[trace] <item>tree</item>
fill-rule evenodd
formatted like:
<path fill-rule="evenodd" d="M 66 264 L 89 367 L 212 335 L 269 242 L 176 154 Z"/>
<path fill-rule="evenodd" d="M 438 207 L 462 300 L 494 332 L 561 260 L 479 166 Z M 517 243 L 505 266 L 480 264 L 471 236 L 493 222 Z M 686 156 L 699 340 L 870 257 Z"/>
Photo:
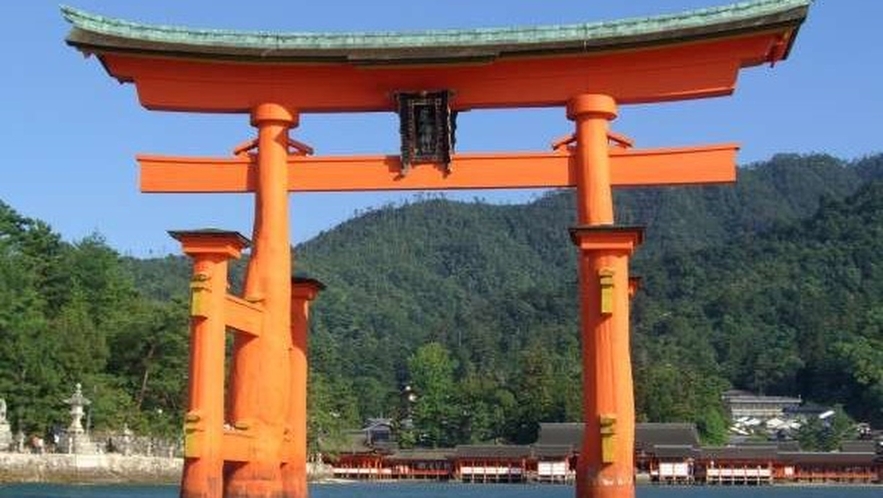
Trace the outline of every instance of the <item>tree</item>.
<path fill-rule="evenodd" d="M 357 403 L 349 383 L 339 378 L 331 378 L 319 372 L 311 371 L 309 376 L 308 393 L 308 446 L 310 453 L 334 453 L 341 450 L 346 450 L 346 437 L 345 430 L 358 426 Z"/>
<path fill-rule="evenodd" d="M 58 394 L 61 374 L 56 364 L 51 360 L 55 352 L 55 336 L 51 332 L 43 311 L 45 303 L 37 288 L 37 277 L 23 261 L 28 257 L 15 248 L 14 241 L 0 236 L 0 339 L 0 395 L 6 399 L 10 410 L 10 418 L 15 428 L 28 431 L 35 429 L 41 431 L 47 424 L 61 413 L 60 398 L 54 395 Z"/>
<path fill-rule="evenodd" d="M 543 344 L 534 340 L 520 356 L 520 369 L 514 380 L 516 397 L 518 408 L 516 417 L 510 421 L 509 439 L 518 444 L 529 444 L 536 441 L 540 422 L 552 422 L 563 421 L 564 410 L 563 395 L 565 388 L 559 382 L 554 367 L 553 357 Z"/>
<path fill-rule="evenodd" d="M 472 444 L 479 443 L 496 442 L 507 439 L 509 421 L 517 417 L 519 406 L 517 399 L 508 386 L 502 385 L 493 376 L 484 373 L 472 372 L 458 382 L 458 404 L 462 407 L 457 442 Z"/>
<path fill-rule="evenodd" d="M 457 441 L 457 428 L 460 417 L 460 410 L 456 402 L 456 397 L 454 373 L 455 365 L 445 347 L 438 342 L 431 342 L 417 349 L 408 362 L 411 384 L 417 396 L 413 410 L 415 427 L 418 432 L 418 443 L 429 447 L 443 447 L 452 446 Z"/>
<path fill-rule="evenodd" d="M 105 336 L 92 320 L 91 305 L 83 291 L 77 288 L 71 291 L 71 296 L 50 325 L 50 332 L 56 336 L 54 341 L 55 347 L 51 358 L 63 374 L 63 383 L 70 386 L 83 381 L 87 375 L 96 374 L 104 370 L 109 353 Z"/>
<path fill-rule="evenodd" d="M 117 321 L 119 328 L 109 338 L 110 354 L 107 372 L 112 374 L 115 383 L 129 395 L 129 403 L 120 404 L 118 411 L 133 429 L 148 432 L 166 432 L 170 426 L 180 426 L 186 393 L 186 376 L 189 353 L 189 318 L 187 302 L 182 299 L 173 299 L 166 302 L 139 300 L 129 306 L 124 320 Z"/>
<path fill-rule="evenodd" d="M 704 443 L 723 443 L 726 438 L 726 418 L 720 395 L 727 383 L 718 377 L 670 363 L 654 363 L 638 371 L 636 377 L 639 388 L 636 397 L 636 409 L 639 420 L 651 422 L 691 422 L 696 424 Z"/>
<path fill-rule="evenodd" d="M 797 436 L 801 449 L 808 451 L 833 451 L 838 449 L 843 441 L 855 438 L 855 423 L 844 411 L 842 405 L 834 405 L 833 414 L 823 419 L 815 416 L 809 417 L 798 431 Z"/>

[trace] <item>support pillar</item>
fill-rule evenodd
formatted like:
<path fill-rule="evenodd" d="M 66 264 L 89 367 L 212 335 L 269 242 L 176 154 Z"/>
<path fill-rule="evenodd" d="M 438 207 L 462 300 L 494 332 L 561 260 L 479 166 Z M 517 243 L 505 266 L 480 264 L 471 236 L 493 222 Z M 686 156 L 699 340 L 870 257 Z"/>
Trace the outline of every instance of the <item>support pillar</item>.
<path fill-rule="evenodd" d="M 225 358 L 225 307 L 227 287 L 228 258 L 240 258 L 241 250 L 248 245 L 247 239 L 234 232 L 204 230 L 169 232 L 183 247 L 183 251 L 194 260 L 191 284 L 191 319 L 188 403 L 185 418 L 185 457 L 180 496 L 184 498 L 221 498 L 223 487 L 224 364 Z"/>
<path fill-rule="evenodd" d="M 614 228 L 614 213 L 610 180 L 609 121 L 617 116 L 616 102 L 608 95 L 586 94 L 574 97 L 567 105 L 567 115 L 576 125 L 576 151 L 575 155 L 576 201 L 579 227 L 570 230 L 572 238 L 579 248 L 580 303 L 582 332 L 584 437 L 577 465 L 576 498 L 634 498 L 634 400 L 629 341 L 629 296 L 628 257 L 641 239 L 640 230 Z"/>
<path fill-rule="evenodd" d="M 615 101 L 607 95 L 585 94 L 571 99 L 567 106 L 567 117 L 575 122 L 576 150 L 576 167 L 575 176 L 576 180 L 578 224 L 594 226 L 603 225 L 612 225 L 614 221 L 613 203 L 610 179 L 609 135 L 609 121 L 617 117 L 617 107 Z"/>
<path fill-rule="evenodd" d="M 260 335 L 256 337 L 238 336 L 234 344 L 234 356 L 231 377 L 231 416 L 234 427 L 245 434 L 252 441 L 249 461 L 228 464 L 224 495 L 228 498 L 277 498 L 283 495 L 281 458 L 289 395 L 290 367 L 288 353 L 290 345 L 291 259 L 288 198 L 288 131 L 299 123 L 297 114 L 279 105 L 268 103 L 255 106 L 250 120 L 258 130 L 258 148 L 256 166 L 257 180 L 255 202 L 254 245 L 246 276 L 244 298 L 251 301 L 261 302 L 263 310 Z"/>
<path fill-rule="evenodd" d="M 571 229 L 571 239 L 579 247 L 580 299 L 582 326 L 584 435 L 577 467 L 576 498 L 634 498 L 634 447 L 635 415 L 630 353 L 629 320 L 630 296 L 629 257 L 642 240 L 643 232 L 641 228 L 580 226 Z"/>
<path fill-rule="evenodd" d="M 307 478 L 307 405 L 309 305 L 326 286 L 317 280 L 296 277 L 291 279 L 291 338 L 292 346 L 288 353 L 291 371 L 291 380 L 290 399 L 287 420 L 287 435 L 285 453 L 286 461 L 282 466 L 283 487 L 286 498 L 304 498 L 308 497 Z"/>

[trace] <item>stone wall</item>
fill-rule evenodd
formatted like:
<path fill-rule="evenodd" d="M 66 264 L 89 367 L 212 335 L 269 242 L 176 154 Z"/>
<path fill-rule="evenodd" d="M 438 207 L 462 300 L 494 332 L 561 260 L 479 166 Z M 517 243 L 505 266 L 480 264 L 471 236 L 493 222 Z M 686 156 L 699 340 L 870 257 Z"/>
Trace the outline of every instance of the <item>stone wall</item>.
<path fill-rule="evenodd" d="M 181 480 L 181 472 L 184 460 L 180 458 L 173 458 L 138 456 L 124 456 L 117 453 L 111 453 L 88 455 L 68 455 L 57 453 L 0 453 L 0 483 L 15 482 L 38 482 L 91 484 L 104 483 L 141 483 L 178 484 Z M 311 481 L 323 481 L 333 477 L 332 468 L 322 463 L 308 462 L 307 467 L 307 478 Z"/>
<path fill-rule="evenodd" d="M 172 458 L 137 456 L 126 456 L 115 454 L 72 455 L 62 454 L 34 454 L 0 453 L 0 482 L 42 482 L 65 483 L 167 483 L 171 484 L 180 482 L 183 460 L 179 458 Z"/>
<path fill-rule="evenodd" d="M 127 456 L 112 453 L 87 455 L 63 454 L 0 453 L 0 483 L 16 482 L 65 483 L 81 483 L 85 484 L 108 483 L 139 483 L 176 484 L 180 482 L 183 465 L 183 458 L 176 458 L 137 456 Z M 322 463 L 308 462 L 307 467 L 308 479 L 312 481 L 322 481 L 333 478 L 332 468 Z"/>

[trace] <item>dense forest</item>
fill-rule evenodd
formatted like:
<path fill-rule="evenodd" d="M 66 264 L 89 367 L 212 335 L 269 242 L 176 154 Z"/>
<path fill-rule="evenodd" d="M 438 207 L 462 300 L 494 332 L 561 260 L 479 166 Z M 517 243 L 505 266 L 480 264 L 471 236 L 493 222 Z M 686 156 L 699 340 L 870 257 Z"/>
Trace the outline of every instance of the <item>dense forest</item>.
<path fill-rule="evenodd" d="M 379 415 L 413 422 L 400 426 L 401 443 L 434 446 L 487 441 L 532 442 L 539 422 L 580 420 L 580 356 L 577 318 L 575 252 L 567 234 L 575 213 L 571 192 L 556 190 L 526 205 L 494 205 L 426 196 L 369 211 L 295 248 L 295 271 L 320 279 L 328 286 L 313 306 L 310 342 L 310 430 L 313 443 Z M 796 396 L 812 402 L 842 405 L 853 418 L 883 425 L 883 154 L 849 162 L 823 155 L 779 155 L 766 162 L 742 167 L 736 186 L 618 190 L 615 195 L 618 223 L 646 225 L 646 241 L 633 259 L 633 273 L 644 278 L 633 304 L 633 356 L 638 414 L 642 421 L 695 421 L 707 442 L 721 442 L 727 426 L 719 394 L 729 388 Z M 0 393 L 9 403 L 12 424 L 36 433 L 67 419 L 62 401 L 78 381 L 93 401 L 91 423 L 97 428 L 128 425 L 142 432 L 174 435 L 180 425 L 186 372 L 188 260 L 178 256 L 144 260 L 121 257 L 97 235 L 69 244 L 42 221 L 29 219 L 0 202 Z"/>

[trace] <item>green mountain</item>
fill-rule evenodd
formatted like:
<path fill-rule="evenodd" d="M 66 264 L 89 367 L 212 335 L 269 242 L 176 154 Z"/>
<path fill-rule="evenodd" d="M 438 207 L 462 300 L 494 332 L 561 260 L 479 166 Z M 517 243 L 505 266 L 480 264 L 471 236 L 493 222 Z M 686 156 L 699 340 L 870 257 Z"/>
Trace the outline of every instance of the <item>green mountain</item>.
<path fill-rule="evenodd" d="M 446 423 L 471 428 L 471 434 L 450 434 L 444 441 L 473 437 L 529 440 L 537 421 L 571 420 L 579 416 L 578 390 L 572 388 L 579 380 L 575 254 L 565 229 L 574 223 L 573 199 L 569 192 L 554 192 L 526 206 L 501 206 L 433 200 L 374 210 L 298 247 L 296 266 L 330 285 L 315 306 L 313 336 L 315 375 L 351 381 L 341 392 L 350 393 L 363 417 L 397 410 L 396 390 L 412 380 L 411 362 L 426 342 L 440 343 L 448 351 L 455 381 L 480 391 L 461 394 L 464 400 L 512 398 L 502 424 L 490 427 L 485 413 Z M 791 316 L 804 316 L 797 305 L 834 313 L 830 305 L 821 306 L 829 285 L 839 289 L 843 283 L 833 278 L 816 284 L 825 290 L 813 302 L 784 292 L 804 279 L 799 268 L 784 268 L 795 261 L 813 262 L 819 247 L 807 240 L 804 225 L 823 216 L 880 174 L 879 156 L 848 164 L 829 156 L 778 155 L 768 162 L 741 169 L 737 186 L 638 189 L 616 192 L 618 222 L 647 226 L 647 239 L 634 261 L 634 272 L 645 275 L 645 287 L 635 300 L 634 346 L 639 410 L 647 420 L 695 420 L 708 435 L 722 430 L 719 392 L 729 386 L 803 396 L 823 402 L 844 402 L 858 416 L 879 418 L 880 399 L 871 406 L 842 364 L 840 378 L 820 382 L 834 360 L 826 349 L 807 345 L 808 336 L 823 340 L 835 332 L 822 323 L 838 323 L 826 312 L 811 332 Z M 815 237 L 828 237 L 848 254 L 861 249 L 845 236 L 814 231 Z M 751 305 L 763 292 L 772 309 Z M 540 400 L 524 389 L 539 382 Z M 840 386 L 851 394 L 831 391 L 827 385 Z M 850 211 L 842 215 L 850 219 L 862 214 Z"/>

